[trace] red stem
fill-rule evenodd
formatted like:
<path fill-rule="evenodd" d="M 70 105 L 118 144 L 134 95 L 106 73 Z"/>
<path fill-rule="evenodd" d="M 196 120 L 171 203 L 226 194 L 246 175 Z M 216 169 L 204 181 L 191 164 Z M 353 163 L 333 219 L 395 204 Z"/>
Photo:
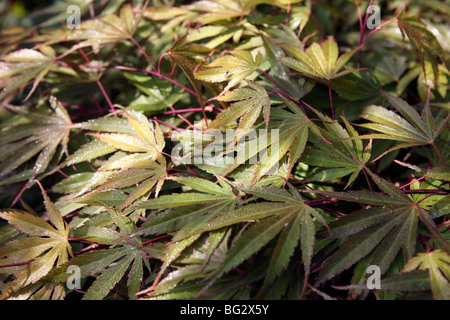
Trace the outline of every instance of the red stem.
<path fill-rule="evenodd" d="M 160 75 L 161 73 L 161 62 L 164 56 L 165 57 L 167 55 L 169 55 L 169 53 L 167 52 L 162 55 L 161 56 L 158 62 L 158 69 L 157 71 Z"/>
<path fill-rule="evenodd" d="M 358 68 L 362 67 L 361 66 L 361 46 L 363 42 L 366 24 L 367 23 L 368 15 L 369 15 L 367 10 L 366 8 L 366 13 L 365 18 L 363 24 L 362 21 L 362 14 L 359 5 L 357 4 L 359 18 L 360 24 L 360 36 L 359 41 L 358 60 Z M 372 6 L 373 0 L 370 0 L 368 7 Z"/>
<path fill-rule="evenodd" d="M 194 128 L 194 126 L 188 119 L 181 115 L 177 113 L 176 112 L 177 117 L 184 121 L 186 123 L 191 127 Z M 174 106 L 170 106 L 170 107 L 172 111 L 177 111 L 172 107 Z"/>
<path fill-rule="evenodd" d="M 412 184 L 425 178 L 425 176 L 420 177 L 422 178 L 415 179 L 408 183 L 398 188 L 401 189 L 402 189 Z"/>
<path fill-rule="evenodd" d="M 110 107 L 110 112 L 115 112 L 115 109 L 104 87 L 98 78 L 97 80 L 96 78 L 96 82 L 101 91 L 104 96 Z M 88 64 L 90 64 L 91 63 L 89 59 L 85 53 L 84 52 L 82 48 L 80 48 L 79 51 Z"/>
<path fill-rule="evenodd" d="M 196 97 L 203 100 L 204 102 L 208 101 L 202 97 L 199 97 L 196 92 L 183 85 L 176 81 L 170 78 L 159 73 L 147 70 L 136 68 L 120 66 L 114 66 L 113 68 L 120 70 L 130 71 L 141 72 L 153 75 L 168 81 L 182 88 L 190 93 Z"/>
<path fill-rule="evenodd" d="M 129 38 L 141 51 L 144 55 L 147 60 L 152 67 L 153 70 L 156 71 L 156 69 L 150 58 L 147 54 L 142 46 L 131 36 L 129 36 Z M 158 71 L 159 73 L 159 70 Z"/>
<path fill-rule="evenodd" d="M 167 235 L 163 235 L 159 237 L 152 239 L 142 243 L 142 245 L 146 245 L 148 244 L 156 241 L 170 236 L 169 234 L 165 234 Z"/>
<path fill-rule="evenodd" d="M 329 93 L 330 106 L 331 106 L 332 119 L 335 120 L 335 115 L 334 110 L 332 96 L 331 87 L 332 86 L 328 85 Z"/>
<path fill-rule="evenodd" d="M 170 124 L 158 119 L 153 119 L 154 121 L 158 121 L 157 122 L 162 124 L 175 130 L 183 131 L 185 129 L 182 129 L 173 125 Z"/>
<path fill-rule="evenodd" d="M 188 109 L 174 109 L 170 111 L 166 111 L 159 114 L 156 115 L 169 115 L 183 113 L 197 112 L 202 111 L 202 108 L 192 108 Z"/>
<path fill-rule="evenodd" d="M 18 263 L 6 265 L 0 265 L 0 268 L 14 267 L 23 265 L 27 265 L 33 262 L 34 261 L 27 261 L 29 262 Z"/>
<path fill-rule="evenodd" d="M 289 3 L 287 5 L 286 19 L 285 24 L 287 27 L 289 24 L 289 17 L 291 5 L 289 1 Z"/>
<path fill-rule="evenodd" d="M 397 20 L 396 19 L 393 19 L 386 21 L 379 26 L 379 28 L 372 30 L 364 39 L 364 40 L 361 45 L 364 45 L 369 37 L 374 33 L 378 31 L 383 27 L 388 24 L 393 22 L 397 22 Z"/>
<path fill-rule="evenodd" d="M 436 151 L 441 162 L 443 167 L 445 167 L 445 163 L 441 155 L 441 154 L 438 149 L 434 143 L 435 142 L 431 142 L 432 147 L 433 146 Z"/>

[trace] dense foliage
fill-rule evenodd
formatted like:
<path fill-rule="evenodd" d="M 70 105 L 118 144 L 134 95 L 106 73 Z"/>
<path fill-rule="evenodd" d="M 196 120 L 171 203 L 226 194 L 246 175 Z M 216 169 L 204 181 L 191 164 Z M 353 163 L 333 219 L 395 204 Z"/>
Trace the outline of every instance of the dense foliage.
<path fill-rule="evenodd" d="M 20 1 L 4 1 L 1 7 L 0 72 L 0 299 L 450 299 L 450 204 L 449 200 L 450 162 L 449 98 L 450 4 L 444 1 L 272 0 L 131 1 L 72 0 L 27 7 Z M 373 27 L 377 12 L 365 9 L 375 4 L 381 13 L 378 28 Z M 67 11 L 69 4 L 80 10 L 80 25 L 73 25 L 78 10 Z M 221 145 L 215 137 L 231 131 L 232 135 Z M 379 287 L 370 286 L 378 274 L 382 278 Z M 226 153 L 230 162 L 214 161 Z M 248 151 L 243 158 L 237 155 L 240 147 Z"/>

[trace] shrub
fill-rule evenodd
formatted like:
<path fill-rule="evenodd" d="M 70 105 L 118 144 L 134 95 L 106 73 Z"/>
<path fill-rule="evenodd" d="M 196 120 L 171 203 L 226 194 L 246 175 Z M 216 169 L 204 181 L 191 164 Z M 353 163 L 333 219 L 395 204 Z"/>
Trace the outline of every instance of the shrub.
<path fill-rule="evenodd" d="M 406 8 L 401 1 L 327 1 L 206 0 L 187 3 L 180 1 L 89 1 L 54 2 L 41 8 L 27 8 L 18 1 L 3 9 L 0 73 L 1 98 L 0 175 L 1 179 L 0 288 L 2 299 L 301 299 L 450 299 L 449 160 L 449 28 L 448 5 L 431 1 L 410 2 Z"/>

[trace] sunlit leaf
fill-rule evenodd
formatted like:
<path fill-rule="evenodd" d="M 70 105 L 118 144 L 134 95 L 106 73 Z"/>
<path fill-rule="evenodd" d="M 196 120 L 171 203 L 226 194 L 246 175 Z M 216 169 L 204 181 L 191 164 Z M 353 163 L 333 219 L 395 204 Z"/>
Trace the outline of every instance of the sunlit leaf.
<path fill-rule="evenodd" d="M 262 111 L 266 127 L 268 126 L 270 114 L 270 100 L 264 88 L 257 83 L 248 81 L 249 88 L 239 88 L 221 95 L 218 99 L 219 101 L 228 102 L 233 102 L 230 107 L 221 112 L 211 124 L 210 129 L 218 129 L 224 127 L 231 122 L 239 118 L 240 118 L 239 124 L 237 129 L 237 133 L 234 137 L 234 143 L 235 143 L 250 130 Z"/>
<path fill-rule="evenodd" d="M 439 300 L 448 300 L 450 297 L 450 284 L 448 279 L 450 279 L 450 256 L 441 250 L 436 250 L 426 253 L 420 253 L 415 257 L 409 260 L 401 272 L 410 272 L 413 270 L 428 270 L 430 280 L 431 290 L 432 290 L 434 299 Z"/>
<path fill-rule="evenodd" d="M 361 116 L 373 123 L 360 124 L 360 126 L 381 132 L 377 134 L 370 134 L 363 136 L 366 138 L 373 138 L 395 140 L 401 143 L 387 150 L 390 151 L 400 148 L 424 145 L 428 144 L 433 145 L 435 141 L 445 128 L 450 118 L 449 116 L 437 122 L 432 115 L 429 103 L 425 103 L 424 108 L 420 114 L 402 99 L 383 92 L 383 94 L 388 100 L 392 107 L 396 109 L 401 115 L 379 106 L 369 106 L 365 108 Z"/>
<path fill-rule="evenodd" d="M 24 211 L 14 210 L 0 212 L 0 217 L 6 220 L 19 231 L 29 236 L 7 242 L 0 250 L 0 261 L 2 265 L 17 265 L 17 267 L 6 268 L 6 272 L 14 274 L 15 280 L 9 284 L 7 290 L 2 293 L 2 299 L 6 299 L 14 294 L 21 289 L 36 283 L 48 273 L 55 265 L 58 266 L 68 261 L 69 255 L 73 256 L 72 248 L 68 241 L 69 231 L 69 227 L 63 220 L 60 213 L 48 197 L 45 191 L 42 189 L 45 204 L 47 211 L 47 217 L 51 224 L 42 219 Z M 49 288 L 50 292 L 53 287 Z M 20 265 L 24 263 L 30 264 Z"/>
<path fill-rule="evenodd" d="M 339 55 L 339 49 L 337 44 L 333 37 L 328 37 L 321 45 L 315 42 L 304 51 L 296 47 L 285 45 L 282 47 L 294 58 L 286 57 L 281 57 L 281 61 L 289 67 L 301 73 L 314 78 L 327 80 L 331 80 L 353 72 L 352 70 L 340 71 L 344 66 L 356 52 L 356 48 L 340 56 Z"/>
<path fill-rule="evenodd" d="M 2 136 L 0 139 L 0 144 L 2 147 L 0 154 L 0 177 L 4 177 L 15 170 L 35 156 L 38 156 L 35 162 L 29 178 L 29 183 L 39 174 L 44 172 L 48 167 L 55 155 L 59 160 L 64 153 L 68 155 L 67 148 L 72 122 L 66 110 L 62 105 L 55 97 L 50 97 L 50 104 L 53 110 L 51 111 L 46 111 L 39 109 L 15 108 L 17 123 L 2 130 Z M 22 149 L 20 156 L 11 156 Z M 58 146 L 62 147 L 58 152 Z"/>
<path fill-rule="evenodd" d="M 242 50 L 237 50 L 229 52 L 231 54 L 220 57 L 208 65 L 203 66 L 194 73 L 195 77 L 199 80 L 215 83 L 228 81 L 228 85 L 223 89 L 223 93 L 227 91 L 249 77 L 256 71 L 262 60 L 262 56 L 260 51 L 254 58 L 250 52 Z"/>
<path fill-rule="evenodd" d="M 77 50 L 84 47 L 91 46 L 95 46 L 114 43 L 130 39 L 136 31 L 138 27 L 140 19 L 140 15 L 133 11 L 131 5 L 124 5 L 120 11 L 120 15 L 109 14 L 97 17 L 89 20 L 83 21 L 78 29 L 75 29 L 67 36 L 67 40 L 78 41 L 80 42 L 71 48 L 71 51 Z"/>
<path fill-rule="evenodd" d="M 30 80 L 33 80 L 33 86 L 24 100 L 28 100 L 39 84 L 51 69 L 55 62 L 55 51 L 50 47 L 41 47 L 41 52 L 33 49 L 21 49 L 5 55 L 0 63 L 0 89 L 3 89 L 0 94 L 0 99 L 20 88 L 24 88 Z"/>

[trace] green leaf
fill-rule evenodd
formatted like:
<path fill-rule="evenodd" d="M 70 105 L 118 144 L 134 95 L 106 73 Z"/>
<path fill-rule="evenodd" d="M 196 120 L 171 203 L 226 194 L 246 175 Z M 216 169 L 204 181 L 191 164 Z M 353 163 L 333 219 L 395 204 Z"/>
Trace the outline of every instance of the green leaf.
<path fill-rule="evenodd" d="M 220 269 L 215 273 L 212 279 L 202 290 L 203 291 L 207 289 L 212 283 L 214 281 L 232 269 L 240 265 L 245 260 L 258 251 L 280 232 L 287 222 L 291 218 L 287 215 L 282 218 L 276 217 L 265 219 L 257 223 L 236 240 L 230 249 L 228 254 Z"/>
<path fill-rule="evenodd" d="M 319 275 L 319 283 L 322 283 L 327 280 L 347 269 L 371 252 L 384 237 L 393 229 L 395 225 L 402 221 L 403 217 L 397 213 L 393 213 L 390 220 L 384 224 L 376 225 L 374 227 L 365 229 L 353 236 L 343 242 L 338 250 L 329 259 Z"/>
<path fill-rule="evenodd" d="M 0 177 L 4 177 L 12 172 L 28 161 L 34 156 L 38 156 L 34 163 L 31 173 L 28 180 L 28 184 L 47 169 L 51 161 L 55 156 L 59 159 L 64 153 L 68 155 L 67 148 L 70 131 L 72 124 L 70 117 L 66 110 L 58 100 L 52 96 L 49 101 L 54 112 L 47 112 L 41 109 L 15 108 L 17 123 L 2 130 L 2 137 L 0 140 L 1 151 L 0 152 Z M 11 156 L 20 150 L 25 150 L 18 156 Z M 57 148 L 60 144 L 62 148 L 58 152 Z"/>
<path fill-rule="evenodd" d="M 239 88 L 221 95 L 217 99 L 224 102 L 237 101 L 233 103 L 226 109 L 220 113 L 210 125 L 210 129 L 219 129 L 227 126 L 231 122 L 239 118 L 240 118 L 238 128 L 233 140 L 233 145 L 251 129 L 262 111 L 265 123 L 267 128 L 270 116 L 270 100 L 264 88 L 259 84 L 255 82 L 247 81 L 250 88 Z"/>
<path fill-rule="evenodd" d="M 127 257 L 117 262 L 111 264 L 106 271 L 103 272 L 101 276 L 99 276 L 89 288 L 83 297 L 83 300 L 100 300 L 106 296 L 109 292 L 120 280 L 123 276 L 127 270 L 133 259 L 132 255 Z"/>
<path fill-rule="evenodd" d="M 164 262 L 159 271 L 151 287 L 146 290 L 150 290 L 154 289 L 152 288 L 157 285 L 164 273 L 171 263 L 179 257 L 182 251 L 183 251 L 199 238 L 200 234 L 198 234 L 185 239 L 181 241 L 172 243 L 168 247 L 167 252 L 164 258 Z"/>
<path fill-rule="evenodd" d="M 263 56 L 259 52 L 254 58 L 250 52 L 241 50 L 230 51 L 230 55 L 220 57 L 213 62 L 205 66 L 202 66 L 198 71 L 194 73 L 196 79 L 203 81 L 215 83 L 220 82 L 228 81 L 227 86 L 223 89 L 223 93 L 227 91 L 249 77 L 256 71 L 260 64 Z"/>
<path fill-rule="evenodd" d="M 123 6 L 120 11 L 120 15 L 108 14 L 91 19 L 83 21 L 78 28 L 74 29 L 67 37 L 67 40 L 79 42 L 65 54 L 85 47 L 116 43 L 125 40 L 130 39 L 137 30 L 141 16 L 135 12 L 134 13 L 130 4 Z"/>
<path fill-rule="evenodd" d="M 394 275 L 381 281 L 381 286 L 382 290 L 405 291 L 420 291 L 429 290 L 430 284 L 428 276 L 426 272 L 419 270 L 415 271 L 407 272 L 403 272 Z"/>
<path fill-rule="evenodd" d="M 278 136 L 271 136 L 267 137 L 268 145 L 262 143 L 258 143 L 258 149 L 250 152 L 248 158 L 257 153 L 262 152 L 254 169 L 251 184 L 255 184 L 258 181 L 272 169 L 284 156 L 288 155 L 287 162 L 287 177 L 304 151 L 310 130 L 316 134 L 321 135 L 320 131 L 316 126 L 303 112 L 297 105 L 287 99 L 283 99 L 286 104 L 294 113 L 288 112 L 284 112 L 278 115 L 272 120 L 278 120 L 274 129 L 278 130 Z M 227 173 L 235 169 L 240 163 L 237 160 L 236 163 L 228 168 L 225 173 Z"/>
<path fill-rule="evenodd" d="M 401 272 L 414 272 L 411 270 L 428 270 L 431 289 L 433 293 L 433 298 L 437 300 L 448 300 L 450 297 L 450 284 L 448 279 L 450 279 L 450 256 L 446 253 L 440 250 L 435 250 L 430 252 L 417 254 L 417 256 L 409 260 Z"/>
<path fill-rule="evenodd" d="M 65 283 L 72 274 L 67 272 L 68 267 L 73 265 L 80 268 L 80 276 L 83 278 L 100 272 L 114 262 L 122 257 L 126 254 L 126 248 L 122 247 L 117 248 L 96 250 L 78 255 L 72 260 L 61 265 L 57 268 L 53 269 L 44 279 L 46 281 L 58 283 Z"/>
<path fill-rule="evenodd" d="M 140 289 L 143 278 L 144 271 L 143 266 L 144 261 L 142 257 L 138 256 L 140 257 L 135 257 L 129 273 L 129 277 L 127 282 L 128 288 L 128 295 L 130 300 L 136 300 L 137 298 L 136 294 Z"/>
<path fill-rule="evenodd" d="M 117 150 L 117 149 L 105 143 L 100 140 L 92 140 L 82 146 L 66 159 L 62 164 L 68 166 L 75 164 L 80 163 L 84 161 L 89 161 L 113 152 Z"/>
<path fill-rule="evenodd" d="M 19 264 L 19 268 L 9 270 L 14 274 L 15 280 L 9 283 L 7 289 L 3 292 L 0 298 L 4 299 L 14 295 L 20 290 L 26 287 L 34 284 L 49 273 L 53 269 L 55 264 L 58 266 L 68 261 L 69 255 L 73 256 L 72 248 L 68 241 L 69 231 L 68 225 L 64 222 L 60 213 L 48 197 L 45 191 L 42 189 L 43 196 L 48 218 L 52 224 L 52 226 L 44 220 L 24 211 L 14 210 L 0 212 L 0 217 L 6 220 L 19 231 L 29 235 L 27 237 L 7 242 L 0 250 L 0 260 L 2 265 L 10 265 Z M 20 264 L 25 262 L 30 263 L 20 266 Z"/>
<path fill-rule="evenodd" d="M 82 227 L 71 230 L 71 236 L 75 238 L 79 238 L 83 239 L 100 244 L 113 245 L 119 237 L 119 233 L 111 228 L 99 226 L 93 226 L 87 225 Z"/>
<path fill-rule="evenodd" d="M 396 20 L 403 37 L 407 36 L 417 55 L 425 72 L 425 62 L 427 61 L 432 64 L 434 74 L 436 79 L 438 74 L 438 67 L 436 61 L 437 58 L 442 59 L 448 68 L 450 68 L 450 61 L 447 54 L 446 54 L 436 37 L 418 17 L 406 17 L 405 11 L 402 11 Z"/>
<path fill-rule="evenodd" d="M 279 233 L 281 234 L 271 258 L 268 271 L 263 288 L 267 287 L 286 267 L 295 248 L 300 240 L 305 271 L 307 277 L 310 271 L 310 262 L 312 257 L 315 240 L 315 227 L 312 217 L 316 218 L 319 222 L 326 226 L 326 222 L 318 212 L 304 203 L 300 195 L 295 189 L 290 192 L 281 190 L 277 188 L 245 188 L 244 191 L 258 197 L 277 202 L 263 202 L 245 205 L 216 217 L 208 222 L 207 230 L 213 230 L 242 222 L 249 222 L 258 221 L 252 227 L 236 240 L 228 255 L 220 271 L 213 277 L 216 279 L 243 261 L 242 256 L 249 257 Z M 236 256 L 229 261 L 232 249 L 237 247 Z M 288 240 L 287 235 L 292 235 Z M 263 227 L 269 229 L 263 231 Z"/>
<path fill-rule="evenodd" d="M 289 67 L 307 76 L 317 79 L 323 79 L 328 81 L 340 77 L 353 71 L 352 70 L 344 71 L 340 71 L 358 49 L 354 49 L 344 54 L 338 58 L 339 49 L 333 36 L 329 36 L 321 45 L 315 42 L 304 51 L 296 47 L 287 45 L 281 46 L 294 58 L 286 57 L 281 57 L 281 61 Z"/>
<path fill-rule="evenodd" d="M 108 190 L 124 189 L 132 186 L 136 186 L 124 201 L 121 207 L 123 209 L 150 192 L 155 187 L 155 196 L 157 196 L 167 175 L 166 168 L 166 161 L 162 153 L 165 146 L 165 139 L 159 126 L 156 122 L 153 127 L 141 113 L 136 112 L 124 113 L 128 123 L 133 130 L 129 133 L 89 133 L 97 138 L 102 142 L 91 142 L 83 146 L 74 154 L 73 158 L 69 158 L 68 163 L 76 163 L 95 158 L 119 149 L 108 161 L 104 163 L 85 186 L 75 194 L 78 196 L 96 187 L 89 197 L 89 201 L 95 201 L 96 193 Z"/>
<path fill-rule="evenodd" d="M 297 246 L 300 238 L 301 226 L 300 220 L 302 219 L 302 215 L 298 215 L 286 224 L 281 232 L 273 251 L 269 264 L 266 276 L 264 280 L 264 283 L 260 290 L 262 291 L 267 290 L 274 281 L 281 273 L 281 272 L 287 268 L 295 249 Z"/>
<path fill-rule="evenodd" d="M 372 122 L 358 125 L 380 132 L 379 134 L 369 134 L 360 137 L 363 138 L 373 138 L 393 140 L 404 142 L 389 149 L 388 152 L 401 148 L 424 145 L 434 145 L 434 142 L 444 129 L 447 122 L 450 116 L 448 116 L 437 124 L 431 114 L 428 103 L 426 103 L 422 112 L 422 116 L 413 108 L 406 103 L 403 99 L 393 96 L 385 92 L 381 93 L 387 98 L 390 103 L 403 117 L 380 106 L 368 106 L 363 110 L 362 117 Z"/>
<path fill-rule="evenodd" d="M 187 43 L 188 35 L 184 35 L 174 43 L 167 53 L 168 53 L 171 63 L 179 66 L 183 71 L 189 80 L 199 98 L 200 106 L 204 107 L 200 85 L 199 79 L 195 76 L 195 72 L 202 62 L 199 58 L 209 55 L 212 51 L 209 47 L 198 45 L 192 45 Z M 205 87 L 214 95 L 218 94 L 219 90 L 215 85 L 206 84 Z"/>
<path fill-rule="evenodd" d="M 409 259 L 414 254 L 418 224 L 418 218 L 424 220 L 421 210 L 411 199 L 390 183 L 374 174 L 369 170 L 368 172 L 383 192 L 387 193 L 390 197 L 379 196 L 374 193 L 353 192 L 346 195 L 342 193 L 335 193 L 335 197 L 346 200 L 372 204 L 377 206 L 356 211 L 330 224 L 332 234 L 336 237 L 350 237 L 343 241 L 338 250 L 332 255 L 319 275 L 319 282 L 323 282 L 328 279 L 348 268 L 375 249 L 370 263 L 380 266 L 382 273 L 386 272 L 401 248 L 405 260 Z M 430 231 L 435 229 L 430 226 Z M 386 197 L 384 201 L 381 200 Z"/>
<path fill-rule="evenodd" d="M 446 196 L 435 203 L 435 204 L 431 210 L 430 215 L 434 218 L 438 218 L 438 217 L 446 215 L 450 213 L 450 195 L 448 195 Z"/>
<path fill-rule="evenodd" d="M 301 158 L 301 161 L 313 166 L 324 167 L 325 169 L 307 178 L 307 181 L 329 181 L 352 174 L 346 186 L 351 185 L 361 171 L 365 169 L 366 163 L 370 160 L 372 143 L 370 142 L 364 147 L 359 135 L 346 119 L 342 118 L 344 122 L 346 129 L 336 121 L 332 121 L 329 117 L 319 114 L 324 123 L 325 130 L 321 132 L 328 143 L 321 141 L 316 143 L 311 147 L 307 147 Z"/>
<path fill-rule="evenodd" d="M 30 91 L 24 100 L 28 100 L 36 89 L 39 84 L 51 69 L 54 64 L 55 58 L 55 51 L 50 47 L 42 46 L 40 52 L 33 49 L 21 49 L 5 55 L 0 63 L 0 89 L 3 89 L 0 95 L 0 99 L 4 98 L 15 91 L 20 88 L 24 88 L 30 80 L 33 80 L 33 85 Z"/>

